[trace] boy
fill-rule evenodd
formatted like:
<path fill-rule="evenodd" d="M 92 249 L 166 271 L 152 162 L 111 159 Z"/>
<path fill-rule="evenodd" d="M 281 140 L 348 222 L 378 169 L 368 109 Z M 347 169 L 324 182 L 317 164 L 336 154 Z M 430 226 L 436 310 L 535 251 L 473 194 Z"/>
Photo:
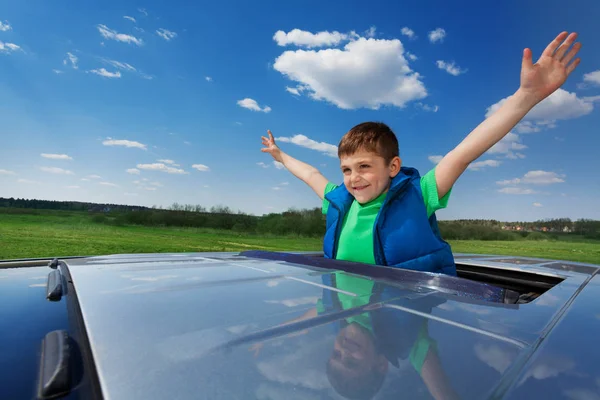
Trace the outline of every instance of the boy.
<path fill-rule="evenodd" d="M 393 132 L 385 124 L 368 122 L 355 126 L 342 138 L 337 148 L 345 185 L 338 187 L 332 184 L 313 167 L 289 156 L 278 148 L 272 134 L 268 131 L 269 138 L 262 136 L 263 151 L 268 153 L 297 177 L 309 185 L 323 201 L 323 212 L 327 214 L 327 228 L 324 240 L 324 257 L 358 262 L 455 275 L 456 271 L 450 247 L 442 238 L 437 227 L 435 211 L 445 207 L 453 185 L 470 164 L 503 138 L 532 108 L 559 88 L 580 62 L 579 58 L 571 62 L 582 45 L 574 43 L 577 33 L 562 32 L 547 46 L 537 63 L 533 65 L 531 49 L 526 48 L 523 53 L 520 88 L 497 111 L 478 126 L 454 149 L 447 154 L 434 169 L 421 178 L 415 169 L 401 166 L 401 160 L 398 155 L 398 142 Z"/>

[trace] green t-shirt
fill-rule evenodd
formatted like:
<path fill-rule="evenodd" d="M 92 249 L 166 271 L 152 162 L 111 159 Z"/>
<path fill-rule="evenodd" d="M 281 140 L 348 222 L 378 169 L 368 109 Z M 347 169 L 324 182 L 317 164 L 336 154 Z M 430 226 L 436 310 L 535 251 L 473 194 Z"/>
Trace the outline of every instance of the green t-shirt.
<path fill-rule="evenodd" d="M 367 203 L 361 205 L 358 201 L 354 200 L 344 220 L 340 235 L 336 259 L 371 264 L 375 264 L 373 244 L 373 229 L 376 217 L 386 197 L 386 193 L 383 193 L 377 198 Z M 441 200 L 438 194 L 434 168 L 421 178 L 420 183 L 422 194 L 428 217 L 438 210 L 446 208 L 451 191 L 451 189 Z M 325 189 L 324 195 L 337 188 L 336 184 L 328 183 Z M 322 213 L 326 215 L 329 205 L 329 200 L 323 199 Z"/>

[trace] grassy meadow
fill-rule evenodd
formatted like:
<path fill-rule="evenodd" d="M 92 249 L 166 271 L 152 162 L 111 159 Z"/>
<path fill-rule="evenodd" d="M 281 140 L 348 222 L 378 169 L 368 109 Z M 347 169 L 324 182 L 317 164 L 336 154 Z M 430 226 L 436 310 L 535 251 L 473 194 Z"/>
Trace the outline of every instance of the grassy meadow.
<path fill-rule="evenodd" d="M 253 249 L 280 251 L 290 250 L 305 251 L 320 251 L 322 242 L 320 237 L 305 237 L 290 235 L 275 235 L 240 233 L 234 231 L 199 228 L 155 227 L 135 226 L 131 225 L 121 226 L 95 222 L 90 215 L 84 212 L 35 210 L 35 213 L 5 213 L 0 211 L 0 260 L 20 258 L 30 258 L 77 255 L 96 255 L 120 253 L 191 252 L 214 251 L 239 251 Z M 504 255 L 513 255 L 577 261 L 600 265 L 600 241 L 582 238 L 575 235 L 564 235 L 558 240 L 483 241 L 479 240 L 449 240 L 455 253 L 470 253 Z"/>

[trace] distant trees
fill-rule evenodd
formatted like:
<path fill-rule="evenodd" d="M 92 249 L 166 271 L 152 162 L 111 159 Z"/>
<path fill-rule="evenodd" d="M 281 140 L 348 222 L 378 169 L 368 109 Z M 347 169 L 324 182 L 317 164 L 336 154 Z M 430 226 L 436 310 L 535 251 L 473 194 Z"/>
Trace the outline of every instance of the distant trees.
<path fill-rule="evenodd" d="M 325 218 L 320 208 L 306 209 L 290 209 L 285 212 L 256 216 L 233 210 L 224 205 L 216 205 L 208 208 L 199 205 L 174 203 L 166 208 L 159 206 L 148 207 L 110 204 L 100 204 L 80 202 L 66 202 L 29 199 L 0 198 L 0 213 L 26 213 L 37 214 L 43 212 L 35 210 L 65 210 L 89 213 L 91 222 L 104 224 L 207 228 L 253 234 L 296 235 L 322 237 L 325 232 Z M 449 240 L 548 240 L 556 239 L 559 234 L 575 234 L 594 239 L 600 239 L 600 221 L 585 219 L 574 221 L 568 218 L 558 218 L 531 222 L 503 222 L 495 220 L 473 219 L 446 221 L 439 221 L 440 230 L 444 239 Z"/>

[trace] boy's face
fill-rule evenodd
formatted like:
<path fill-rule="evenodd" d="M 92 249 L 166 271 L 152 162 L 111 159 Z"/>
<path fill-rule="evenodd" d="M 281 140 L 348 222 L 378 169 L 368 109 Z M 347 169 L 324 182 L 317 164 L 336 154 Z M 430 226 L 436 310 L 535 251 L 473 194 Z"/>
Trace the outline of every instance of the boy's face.
<path fill-rule="evenodd" d="M 373 200 L 383 193 L 388 190 L 391 179 L 396 176 L 400 169 L 401 162 L 399 157 L 395 157 L 388 165 L 385 161 L 384 158 L 374 153 L 363 150 L 359 150 L 355 154 L 342 156 L 340 160 L 341 169 L 344 175 L 344 183 L 347 189 L 359 203 L 363 204 Z"/>

